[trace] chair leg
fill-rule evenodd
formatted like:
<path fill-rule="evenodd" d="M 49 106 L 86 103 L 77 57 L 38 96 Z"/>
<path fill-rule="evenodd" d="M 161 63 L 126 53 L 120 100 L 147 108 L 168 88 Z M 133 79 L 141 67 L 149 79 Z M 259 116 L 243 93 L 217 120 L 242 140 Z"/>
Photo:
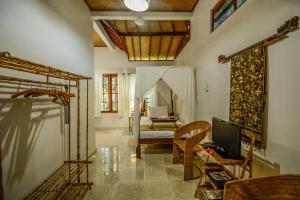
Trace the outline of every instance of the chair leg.
<path fill-rule="evenodd" d="M 185 150 L 184 155 L 184 181 L 189 180 L 193 178 L 193 151 L 191 150 Z"/>
<path fill-rule="evenodd" d="M 173 162 L 174 164 L 179 163 L 180 163 L 180 153 L 181 151 L 179 147 L 174 143 L 173 144 Z"/>
<path fill-rule="evenodd" d="M 141 156 L 141 147 L 139 143 L 138 146 L 136 148 L 136 158 L 139 158 L 140 160 Z"/>
<path fill-rule="evenodd" d="M 201 171 L 200 172 L 199 182 L 195 191 L 194 197 L 197 198 L 199 198 L 201 191 L 202 184 L 201 186 L 203 175 Z"/>

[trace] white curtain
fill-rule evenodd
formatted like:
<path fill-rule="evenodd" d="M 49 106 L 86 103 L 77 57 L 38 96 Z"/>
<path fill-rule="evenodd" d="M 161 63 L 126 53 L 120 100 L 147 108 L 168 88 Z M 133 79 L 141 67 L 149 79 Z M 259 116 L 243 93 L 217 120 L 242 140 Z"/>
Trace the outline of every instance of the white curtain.
<path fill-rule="evenodd" d="M 135 87 L 136 75 L 134 74 L 130 74 L 129 77 L 128 86 L 129 102 L 129 114 L 133 112 L 134 110 L 134 105 L 135 91 Z"/>
<path fill-rule="evenodd" d="M 155 85 L 151 88 L 152 89 L 148 91 L 145 96 L 148 98 L 149 98 L 149 106 L 154 107 L 158 106 L 158 93 L 157 86 Z"/>
<path fill-rule="evenodd" d="M 102 95 L 103 97 L 102 92 L 102 74 L 95 74 L 95 107 L 94 116 L 97 117 L 101 117 L 101 109 Z"/>
<path fill-rule="evenodd" d="M 126 77 L 127 75 L 120 73 L 118 75 L 118 88 L 119 92 L 118 101 L 118 113 L 120 118 L 123 118 L 124 116 L 124 115 L 125 109 L 124 111 L 125 105 L 125 100 L 126 96 L 125 92 L 127 91 L 126 88 Z"/>
<path fill-rule="evenodd" d="M 172 68 L 166 72 L 162 78 L 184 103 L 184 107 L 185 113 L 183 113 L 184 118 L 184 122 L 188 123 L 194 121 L 196 118 L 196 100 L 195 81 L 195 77 L 193 68 L 187 67 L 174 67 L 176 68 Z"/>
<path fill-rule="evenodd" d="M 160 79 L 166 82 L 166 83 L 183 102 L 186 106 L 186 112 L 185 119 L 184 123 L 188 123 L 195 120 L 196 97 L 195 88 L 195 83 L 194 72 L 193 68 L 189 67 L 180 67 L 171 66 L 167 67 L 137 67 L 136 71 L 137 73 L 136 79 L 135 102 L 135 111 L 134 124 L 133 129 L 137 145 L 139 132 L 140 109 L 140 105 L 143 97 L 146 91 L 150 88 Z"/>
<path fill-rule="evenodd" d="M 169 106 L 171 106 L 171 89 L 163 80 L 159 80 L 156 84 L 157 91 L 158 93 L 168 105 Z"/>

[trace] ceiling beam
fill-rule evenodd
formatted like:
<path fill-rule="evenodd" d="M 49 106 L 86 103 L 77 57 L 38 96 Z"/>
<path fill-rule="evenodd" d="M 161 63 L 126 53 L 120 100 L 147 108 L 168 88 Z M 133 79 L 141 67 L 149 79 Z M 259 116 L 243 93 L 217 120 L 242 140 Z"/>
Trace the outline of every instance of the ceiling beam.
<path fill-rule="evenodd" d="M 101 23 L 100 21 L 93 21 L 93 27 L 94 29 L 104 42 L 108 48 L 112 51 L 114 50 L 114 44 L 111 40 L 109 36 L 105 30 L 105 29 Z"/>
<path fill-rule="evenodd" d="M 190 33 L 188 32 L 129 32 L 125 33 L 117 32 L 119 36 L 184 36 L 188 34 Z"/>
<path fill-rule="evenodd" d="M 191 20 L 193 16 L 193 12 L 144 12 L 141 14 L 137 14 L 136 12 L 124 11 L 91 11 L 91 15 L 93 20 L 135 20 L 137 16 L 141 15 L 144 19 L 145 20 L 150 20 L 154 21 L 158 20 L 162 21 L 163 20 L 175 20 L 179 21 L 186 20 Z"/>

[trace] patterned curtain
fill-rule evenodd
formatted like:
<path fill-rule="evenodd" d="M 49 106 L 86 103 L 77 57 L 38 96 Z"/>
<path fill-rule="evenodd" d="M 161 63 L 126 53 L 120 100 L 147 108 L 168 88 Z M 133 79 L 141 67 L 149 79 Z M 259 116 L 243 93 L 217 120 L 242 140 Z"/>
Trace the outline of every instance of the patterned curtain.
<path fill-rule="evenodd" d="M 230 105 L 229 120 L 234 123 L 238 124 L 253 131 L 254 132 L 259 134 L 258 141 L 262 140 L 261 139 L 261 134 L 263 133 L 263 129 L 264 109 L 266 93 L 265 88 L 266 59 L 266 48 L 261 45 L 240 54 L 236 56 L 231 59 L 231 75 L 230 98 Z"/>

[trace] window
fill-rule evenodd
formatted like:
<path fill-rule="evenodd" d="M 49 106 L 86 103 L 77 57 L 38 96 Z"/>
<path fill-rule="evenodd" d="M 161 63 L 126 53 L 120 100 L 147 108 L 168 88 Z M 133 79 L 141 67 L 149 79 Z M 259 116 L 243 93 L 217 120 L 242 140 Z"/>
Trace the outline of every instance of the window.
<path fill-rule="evenodd" d="M 110 113 L 118 112 L 118 95 L 119 97 L 118 88 L 118 75 L 116 74 L 103 74 L 102 79 L 102 93 L 101 112 L 105 112 Z"/>
<path fill-rule="evenodd" d="M 219 0 L 219 1 L 214 7 L 211 11 L 211 31 L 213 31 L 218 27 L 234 12 L 247 0 Z"/>

